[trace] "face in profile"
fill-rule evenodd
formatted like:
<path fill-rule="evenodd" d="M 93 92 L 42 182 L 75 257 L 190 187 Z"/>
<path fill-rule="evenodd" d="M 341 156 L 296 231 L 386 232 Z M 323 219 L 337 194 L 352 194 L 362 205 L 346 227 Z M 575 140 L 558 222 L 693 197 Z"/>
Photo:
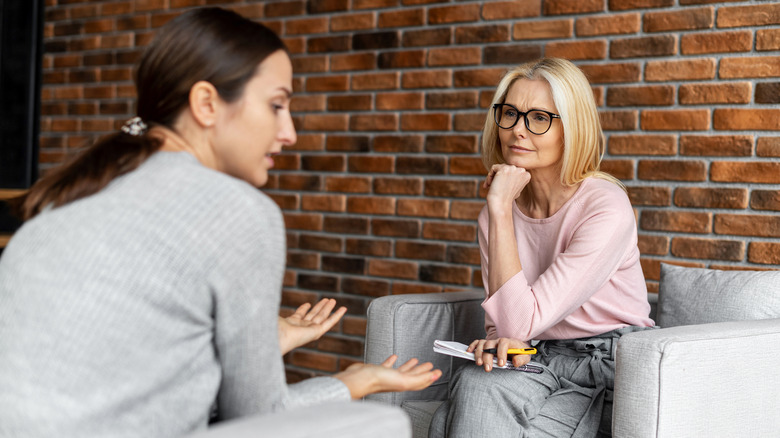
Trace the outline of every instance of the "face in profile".
<path fill-rule="evenodd" d="M 290 111 L 290 102 L 292 91 L 292 66 L 288 55 L 280 50 L 267 57 L 259 66 L 255 74 L 246 85 L 242 95 L 237 101 L 225 105 L 227 110 L 221 113 L 215 125 L 212 145 L 217 161 L 216 166 L 218 170 L 245 181 L 256 187 L 261 187 L 267 183 L 269 170 L 274 167 L 274 156 L 280 153 L 283 147 L 294 144 L 296 140 L 296 134 Z"/>
<path fill-rule="evenodd" d="M 499 109 L 502 118 L 501 126 L 512 126 L 512 121 L 517 120 L 510 129 L 498 128 L 502 155 L 506 163 L 529 170 L 538 170 L 551 169 L 558 173 L 563 151 L 563 132 L 558 113 L 549 84 L 544 80 L 519 79 L 508 90 L 503 106 Z"/>

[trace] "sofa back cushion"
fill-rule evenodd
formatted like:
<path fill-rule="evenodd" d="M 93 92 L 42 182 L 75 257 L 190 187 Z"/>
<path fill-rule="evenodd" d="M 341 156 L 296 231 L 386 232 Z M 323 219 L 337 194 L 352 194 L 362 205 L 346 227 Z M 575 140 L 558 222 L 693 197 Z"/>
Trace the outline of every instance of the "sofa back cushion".
<path fill-rule="evenodd" d="M 780 318 L 780 271 L 725 271 L 696 268 L 691 268 L 662 264 L 660 282 L 657 324 L 662 327 L 720 322 Z"/>

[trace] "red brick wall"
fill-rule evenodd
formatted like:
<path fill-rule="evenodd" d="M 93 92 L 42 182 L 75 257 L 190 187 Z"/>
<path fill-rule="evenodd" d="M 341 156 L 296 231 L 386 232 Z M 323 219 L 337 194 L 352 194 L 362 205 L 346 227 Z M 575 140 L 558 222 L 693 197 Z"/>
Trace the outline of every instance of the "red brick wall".
<path fill-rule="evenodd" d="M 484 172 L 478 153 L 480 131 L 494 86 L 506 68 L 544 55 L 572 58 L 591 78 L 608 140 L 608 152 L 603 168 L 625 181 L 638 216 L 642 262 L 651 291 L 657 289 L 660 262 L 729 269 L 780 267 L 780 91 L 780 2 L 683 0 L 524 0 L 520 1 L 348 0 L 291 1 L 169 0 L 110 1 L 48 0 L 46 12 L 41 164 L 45 170 L 91 139 L 115 128 L 133 114 L 132 66 L 155 29 L 188 6 L 212 4 L 233 8 L 278 30 L 290 47 L 296 72 L 293 108 L 300 141 L 282 156 L 266 190 L 285 211 L 289 249 L 283 304 L 292 306 L 324 296 L 335 297 L 351 310 L 336 332 L 287 357 L 290 378 L 337 371 L 362 357 L 366 305 L 376 296 L 413 292 L 437 292 L 480 285 L 475 219 L 483 203 L 480 187 Z"/>

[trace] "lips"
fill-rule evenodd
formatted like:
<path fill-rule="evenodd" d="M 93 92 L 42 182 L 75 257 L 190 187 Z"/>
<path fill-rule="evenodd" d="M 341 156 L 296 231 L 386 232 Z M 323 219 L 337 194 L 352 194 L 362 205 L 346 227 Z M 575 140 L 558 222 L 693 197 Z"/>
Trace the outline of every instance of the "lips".
<path fill-rule="evenodd" d="M 509 149 L 515 152 L 521 152 L 519 153 L 526 152 L 532 152 L 532 150 L 521 146 L 513 145 L 514 146 L 510 146 Z"/>

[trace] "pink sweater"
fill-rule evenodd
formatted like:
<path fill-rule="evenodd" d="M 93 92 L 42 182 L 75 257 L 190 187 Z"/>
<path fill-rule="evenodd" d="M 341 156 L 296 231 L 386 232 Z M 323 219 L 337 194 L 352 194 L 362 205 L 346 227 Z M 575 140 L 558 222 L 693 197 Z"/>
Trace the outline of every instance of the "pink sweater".
<path fill-rule="evenodd" d="M 486 298 L 482 305 L 486 313 L 487 338 L 509 337 L 523 340 L 568 339 L 592 336 L 627 326 L 653 326 L 654 322 L 649 317 L 646 284 L 640 264 L 635 217 L 627 195 L 616 185 L 603 179 L 587 178 L 569 201 L 550 218 L 533 219 L 524 215 L 515 204 L 513 210 L 514 225 L 522 270 L 509 279 L 492 297 Z M 483 281 L 487 293 L 488 275 L 488 209 L 484 206 L 478 218 Z"/>

